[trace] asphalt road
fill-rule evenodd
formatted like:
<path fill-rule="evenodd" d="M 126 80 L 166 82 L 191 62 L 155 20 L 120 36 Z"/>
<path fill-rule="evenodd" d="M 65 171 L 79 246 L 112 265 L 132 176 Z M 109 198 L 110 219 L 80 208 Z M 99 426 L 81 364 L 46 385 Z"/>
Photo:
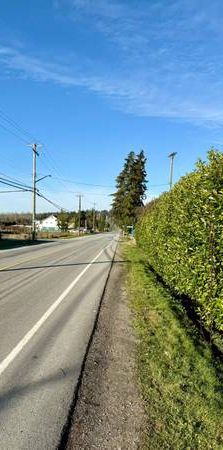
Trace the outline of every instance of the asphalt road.
<path fill-rule="evenodd" d="M 81 366 L 110 267 L 116 245 L 115 235 L 111 233 L 65 241 L 60 241 L 35 246 L 0 252 L 0 449 L 5 450 L 44 450 L 56 449 L 60 440 L 61 432 L 66 421 L 75 388 L 80 372 Z"/>

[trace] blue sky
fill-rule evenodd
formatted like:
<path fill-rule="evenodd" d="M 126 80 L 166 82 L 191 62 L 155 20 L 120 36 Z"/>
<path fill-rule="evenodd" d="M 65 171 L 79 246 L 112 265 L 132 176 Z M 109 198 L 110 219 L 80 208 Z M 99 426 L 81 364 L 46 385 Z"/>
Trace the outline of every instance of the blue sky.
<path fill-rule="evenodd" d="M 33 141 L 32 137 L 45 144 L 40 150 L 38 161 L 38 176 L 49 174 L 53 175 L 41 183 L 42 192 L 57 203 L 68 209 L 77 208 L 76 192 L 84 193 L 83 208 L 90 208 L 95 201 L 98 209 L 108 207 L 115 179 L 122 167 L 124 158 L 129 151 L 144 149 L 148 158 L 149 198 L 157 195 L 165 189 L 168 182 L 169 163 L 167 154 L 174 151 L 178 152 L 175 162 L 175 180 L 192 169 L 198 157 L 204 158 L 208 149 L 212 146 L 222 149 L 223 143 L 222 129 L 223 121 L 223 3 L 219 0 L 125 0 L 25 0 L 19 1 L 13 0 L 1 4 L 0 25 L 0 135 L 1 172 L 29 183 L 31 182 L 32 154 L 25 141 Z M 30 193 L 0 194 L 0 211 L 27 211 L 31 209 Z M 6 113 L 25 128 L 32 136 L 20 132 L 4 119 Z M 51 210 L 50 205 L 40 200 L 38 204 L 38 210 Z M 3 127 L 15 132 L 16 137 Z"/>

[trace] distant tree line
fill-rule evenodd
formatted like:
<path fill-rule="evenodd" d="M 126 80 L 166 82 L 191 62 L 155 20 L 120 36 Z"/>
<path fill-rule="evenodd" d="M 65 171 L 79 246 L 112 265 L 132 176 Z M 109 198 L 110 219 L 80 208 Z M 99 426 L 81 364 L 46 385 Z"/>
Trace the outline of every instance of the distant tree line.
<path fill-rule="evenodd" d="M 4 213 L 0 214 L 0 224 L 3 225 L 9 226 L 12 225 L 30 225 L 32 222 L 32 214 L 30 213 L 15 213 L 11 212 L 13 213 Z"/>
<path fill-rule="evenodd" d="M 83 228 L 93 229 L 93 225 L 96 230 L 101 231 L 112 228 L 113 224 L 110 212 L 107 210 L 103 210 L 101 211 L 89 209 L 81 211 L 80 226 Z M 42 220 L 49 216 L 53 214 L 58 218 L 59 226 L 62 231 L 67 231 L 70 225 L 74 228 L 78 228 L 79 224 L 79 213 L 75 211 L 68 212 L 64 211 L 60 212 L 51 212 L 41 213 L 37 214 L 37 220 Z M 17 225 L 22 225 L 26 226 L 32 224 L 32 217 L 31 213 L 4 213 L 0 215 L 0 225 L 8 226 Z"/>
<path fill-rule="evenodd" d="M 79 220 L 80 220 L 80 227 L 82 228 L 93 229 L 100 231 L 108 230 L 112 228 L 113 223 L 109 211 L 105 210 L 99 211 L 95 211 L 91 209 L 86 210 L 82 210 L 80 215 L 80 219 L 79 218 L 79 212 L 74 211 L 70 212 L 62 211 L 57 215 L 60 229 L 63 231 L 67 231 L 70 225 L 75 229 L 79 227 Z"/>

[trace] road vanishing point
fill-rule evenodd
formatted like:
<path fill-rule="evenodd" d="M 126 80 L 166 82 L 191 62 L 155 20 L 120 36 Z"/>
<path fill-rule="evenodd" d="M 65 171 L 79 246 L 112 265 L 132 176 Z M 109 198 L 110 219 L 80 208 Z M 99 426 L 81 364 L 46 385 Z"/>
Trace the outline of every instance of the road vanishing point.
<path fill-rule="evenodd" d="M 111 265 L 117 243 L 117 236 L 110 233 L 67 240 L 62 240 L 0 252 L 0 327 L 1 331 L 0 348 L 0 449 L 5 450 L 46 450 L 56 449 L 60 442 L 62 430 L 66 423 L 80 374 L 83 361 L 92 331 Z"/>

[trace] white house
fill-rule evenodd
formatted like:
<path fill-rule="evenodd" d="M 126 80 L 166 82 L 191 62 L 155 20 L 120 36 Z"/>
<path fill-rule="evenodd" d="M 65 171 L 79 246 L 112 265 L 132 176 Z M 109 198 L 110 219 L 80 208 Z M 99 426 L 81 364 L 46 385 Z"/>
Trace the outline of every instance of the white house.
<path fill-rule="evenodd" d="M 59 231 L 58 220 L 56 216 L 52 215 L 49 216 L 41 221 L 39 222 L 41 223 L 37 224 L 38 228 L 38 230 L 43 231 Z"/>

